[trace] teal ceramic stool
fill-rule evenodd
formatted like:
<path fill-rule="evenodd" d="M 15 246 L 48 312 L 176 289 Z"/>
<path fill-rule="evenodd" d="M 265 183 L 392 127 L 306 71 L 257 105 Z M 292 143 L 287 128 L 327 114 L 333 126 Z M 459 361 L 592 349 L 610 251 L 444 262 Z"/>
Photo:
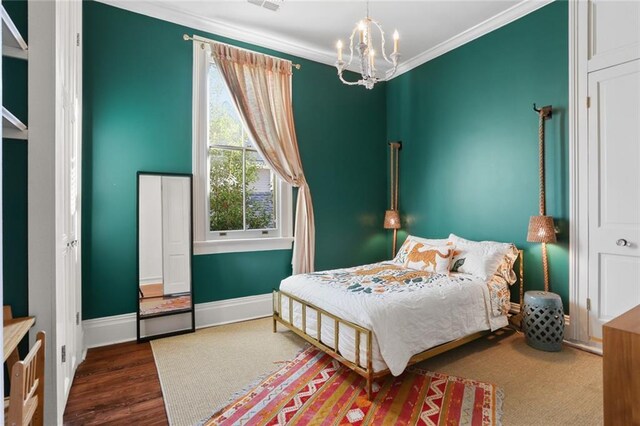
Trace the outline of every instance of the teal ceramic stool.
<path fill-rule="evenodd" d="M 524 296 L 523 319 L 523 331 L 527 344 L 536 349 L 553 352 L 561 350 L 564 333 L 564 328 L 565 324 L 563 306 L 559 295 L 550 292 L 538 291 L 527 291 Z"/>

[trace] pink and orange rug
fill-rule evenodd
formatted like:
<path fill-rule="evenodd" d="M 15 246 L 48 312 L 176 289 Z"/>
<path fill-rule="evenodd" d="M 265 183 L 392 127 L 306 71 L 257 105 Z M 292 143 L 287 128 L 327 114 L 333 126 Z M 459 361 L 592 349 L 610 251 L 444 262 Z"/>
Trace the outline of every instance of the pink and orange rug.
<path fill-rule="evenodd" d="M 399 377 L 389 376 L 378 380 L 374 385 L 372 399 L 368 401 L 363 387 L 365 380 L 313 346 L 302 352 L 284 367 L 264 380 L 250 391 L 205 421 L 205 425 L 393 425 L 501 425 L 503 392 L 492 384 L 411 368 Z"/>
<path fill-rule="evenodd" d="M 160 314 L 181 310 L 187 310 L 191 308 L 191 295 L 187 294 L 187 295 L 144 298 L 140 298 L 140 315 L 143 316 L 149 317 Z"/>

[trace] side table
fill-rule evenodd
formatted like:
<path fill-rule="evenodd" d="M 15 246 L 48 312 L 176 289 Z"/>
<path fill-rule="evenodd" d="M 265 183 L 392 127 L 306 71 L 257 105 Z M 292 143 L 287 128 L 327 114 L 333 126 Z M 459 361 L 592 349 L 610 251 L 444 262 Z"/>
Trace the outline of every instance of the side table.
<path fill-rule="evenodd" d="M 564 335 L 564 328 L 565 324 L 563 306 L 560 296 L 554 293 L 541 291 L 527 291 L 524 296 L 523 319 L 522 326 L 527 344 L 535 349 L 552 352 L 561 351 Z"/>

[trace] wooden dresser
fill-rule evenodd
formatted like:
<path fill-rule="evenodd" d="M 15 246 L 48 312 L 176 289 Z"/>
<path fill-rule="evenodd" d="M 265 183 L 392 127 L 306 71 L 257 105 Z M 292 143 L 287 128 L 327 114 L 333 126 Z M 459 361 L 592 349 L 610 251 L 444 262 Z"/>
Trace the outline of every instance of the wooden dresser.
<path fill-rule="evenodd" d="M 605 425 L 640 425 L 640 305 L 610 321 L 603 326 L 603 370 L 604 414 Z"/>

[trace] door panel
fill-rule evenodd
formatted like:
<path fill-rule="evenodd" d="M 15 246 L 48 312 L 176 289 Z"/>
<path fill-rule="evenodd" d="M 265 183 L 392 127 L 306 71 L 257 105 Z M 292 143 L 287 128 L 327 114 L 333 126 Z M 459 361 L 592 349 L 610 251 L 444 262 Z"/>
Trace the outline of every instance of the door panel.
<path fill-rule="evenodd" d="M 640 74 L 640 61 L 636 60 L 589 74 L 589 94 L 591 101 L 588 117 L 589 122 L 588 159 L 589 187 L 589 294 L 591 305 L 589 328 L 590 339 L 598 341 L 602 338 L 601 325 L 640 303 Z"/>
<path fill-rule="evenodd" d="M 601 308 L 599 309 L 600 321 L 605 322 L 610 320 L 636 306 L 639 299 L 640 301 L 640 287 L 637 281 L 630 280 L 629 277 L 640 277 L 640 258 L 635 256 L 628 256 L 605 254 L 600 255 L 600 277 L 602 298 L 600 304 Z"/>
<path fill-rule="evenodd" d="M 640 93 L 640 81 L 638 72 L 631 66 L 625 70 L 617 69 L 601 75 L 610 74 L 598 82 L 597 89 L 599 98 L 598 102 L 600 123 L 598 137 L 599 148 L 597 152 L 600 171 L 598 176 L 602 200 L 600 207 L 601 227 L 624 229 L 629 226 L 637 229 L 640 223 L 640 205 L 637 198 L 638 180 L 632 178 L 639 165 L 640 151 L 637 127 L 640 115 L 638 107 L 638 93 Z"/>
<path fill-rule="evenodd" d="M 589 39 L 589 59 L 588 63 L 589 71 L 593 71 L 640 58 L 640 2 L 636 1 L 602 0 L 591 0 L 589 11 L 591 21 Z"/>

